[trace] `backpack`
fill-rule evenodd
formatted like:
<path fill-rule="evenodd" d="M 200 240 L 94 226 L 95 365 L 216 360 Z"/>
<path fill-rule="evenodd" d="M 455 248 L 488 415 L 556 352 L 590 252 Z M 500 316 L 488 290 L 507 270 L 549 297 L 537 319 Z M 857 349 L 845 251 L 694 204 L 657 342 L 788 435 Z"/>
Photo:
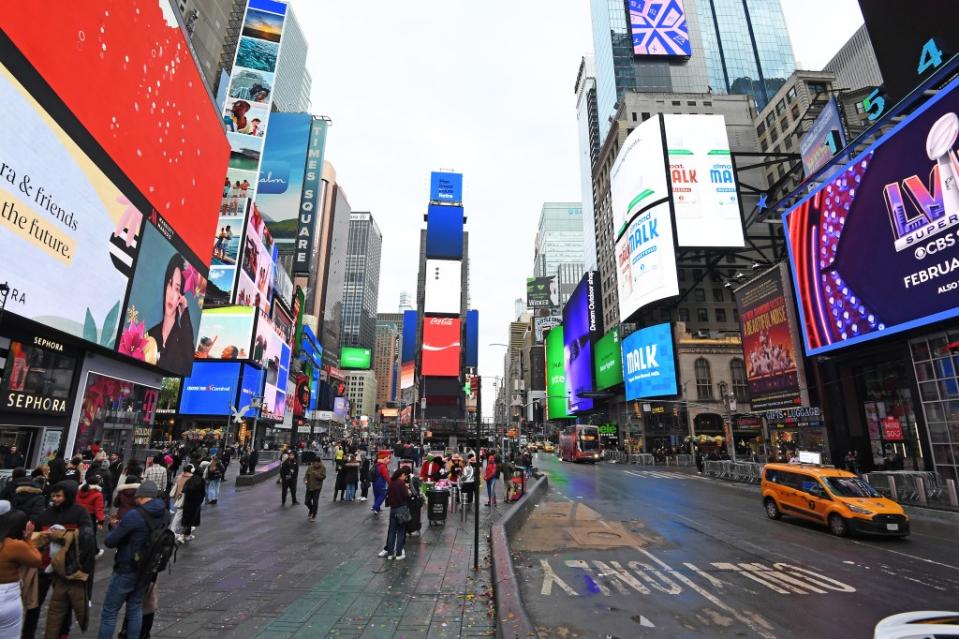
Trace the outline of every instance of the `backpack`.
<path fill-rule="evenodd" d="M 148 536 L 146 544 L 134 552 L 133 563 L 143 582 L 150 580 L 176 561 L 176 536 L 167 526 L 155 527 L 152 521 L 152 517 L 140 505 L 135 508 L 140 514 L 148 529 Z"/>

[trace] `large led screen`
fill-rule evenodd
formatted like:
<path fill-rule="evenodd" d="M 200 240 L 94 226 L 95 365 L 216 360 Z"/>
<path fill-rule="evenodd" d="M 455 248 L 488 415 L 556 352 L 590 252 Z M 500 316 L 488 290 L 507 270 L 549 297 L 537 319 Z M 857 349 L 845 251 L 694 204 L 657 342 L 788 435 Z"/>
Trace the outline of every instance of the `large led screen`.
<path fill-rule="evenodd" d="M 240 282 L 236 294 L 236 304 L 248 306 L 256 306 L 265 312 L 269 311 L 273 285 L 273 270 L 275 266 L 273 239 L 258 206 L 254 204 L 248 217 L 243 248 L 241 254 L 242 267 L 240 274 Z"/>
<path fill-rule="evenodd" d="M 249 359 L 256 311 L 253 307 L 242 306 L 225 307 L 204 309 L 201 317 L 199 333 L 200 337 L 194 357 L 198 360 L 206 359 L 243 360 Z"/>
<path fill-rule="evenodd" d="M 595 343 L 594 349 L 596 384 L 597 389 L 605 390 L 623 382 L 622 359 L 622 354 L 619 335 L 619 327 L 615 327 Z"/>
<path fill-rule="evenodd" d="M 407 310 L 403 312 L 402 347 L 400 381 L 400 388 L 403 389 L 411 388 L 414 383 L 415 371 L 415 360 L 417 348 L 418 318 L 418 313 L 414 310 Z"/>
<path fill-rule="evenodd" d="M 341 368 L 346 369 L 369 369 L 371 366 L 371 348 L 343 346 L 341 349 L 340 364 Z"/>
<path fill-rule="evenodd" d="M 744 236 L 736 181 L 724 118 L 722 115 L 686 114 L 664 114 L 664 118 L 673 206 L 678 246 L 687 247 L 735 248 L 744 246 Z"/>
<path fill-rule="evenodd" d="M 460 375 L 461 329 L 461 321 L 457 318 L 424 317 L 421 372 L 422 376 L 455 377 Z"/>
<path fill-rule="evenodd" d="M 313 117 L 309 114 L 280 112 L 270 115 L 270 128 L 266 134 L 257 190 L 256 202 L 265 223 L 273 238 L 282 243 L 293 243 L 297 231 L 305 167 Z"/>
<path fill-rule="evenodd" d="M 426 249 L 426 258 L 454 259 L 458 260 L 463 258 L 464 234 L 464 218 L 463 207 L 457 206 L 429 205 L 427 216 Z"/>
<path fill-rule="evenodd" d="M 457 204 L 462 202 L 463 175 L 459 173 L 449 172 L 437 172 L 433 171 L 431 175 L 430 201 L 434 202 L 438 202 L 446 204 Z"/>
<path fill-rule="evenodd" d="M 253 417 L 256 411 L 253 407 L 254 398 L 258 397 L 262 397 L 264 374 L 262 369 L 246 364 L 242 368 L 240 387 L 237 410 L 247 407 L 242 413 L 242 417 Z"/>
<path fill-rule="evenodd" d="M 626 321 L 643 306 L 679 294 L 677 271 L 660 123 L 659 118 L 652 118 L 643 123 L 628 136 L 614 163 L 611 174 L 611 195 L 614 226 L 620 321 Z"/>
<path fill-rule="evenodd" d="M 551 420 L 569 418 L 568 407 L 568 400 L 564 359 L 564 333 L 562 324 L 551 328 L 545 337 L 545 345 L 547 396 L 547 404 L 546 419 Z"/>
<path fill-rule="evenodd" d="M 458 261 L 426 259 L 424 312 L 428 314 L 461 314 L 461 291 L 462 263 Z"/>
<path fill-rule="evenodd" d="M 676 369 L 671 324 L 665 323 L 642 329 L 631 334 L 621 341 L 626 400 L 632 400 L 653 397 L 677 395 Z"/>
<path fill-rule="evenodd" d="M 267 315 L 261 313 L 258 320 L 251 361 L 261 366 L 264 373 L 263 405 L 262 412 L 265 417 L 281 421 L 285 415 L 286 403 L 286 390 L 289 373 L 291 350 L 284 337 Z"/>
<path fill-rule="evenodd" d="M 598 333 L 601 310 L 597 308 L 598 298 L 596 294 L 596 271 L 588 271 L 570 297 L 563 311 L 564 353 L 564 364 L 569 395 L 569 412 L 579 412 L 591 410 L 594 404 L 594 400 L 583 395 L 594 392 L 593 365 L 593 342 Z"/>
<path fill-rule="evenodd" d="M 191 375 L 183 380 L 179 413 L 186 415 L 230 415 L 235 406 L 238 382 L 242 364 L 234 362 L 195 362 Z"/>
<path fill-rule="evenodd" d="M 629 0 L 629 12 L 634 54 L 638 56 L 675 56 L 688 57 L 692 54 L 686 18 L 686 13 L 683 0 Z"/>
<path fill-rule="evenodd" d="M 6 3 L 0 17 L 0 41 L 15 45 L 117 166 L 128 177 L 153 208 L 169 222 L 192 252 L 206 262 L 209 256 L 208 238 L 212 235 L 230 148 L 174 8 L 169 0 L 86 0 L 80 9 L 66 13 L 44 2 Z M 85 213 L 91 201 L 89 189 L 75 190 L 83 184 L 74 160 L 62 164 L 42 146 L 36 149 L 47 158 L 46 172 L 65 175 L 57 185 L 48 181 L 43 173 L 37 173 L 32 182 L 38 188 L 41 184 L 65 215 L 72 211 L 79 226 L 71 231 L 78 237 L 111 238 L 95 229 L 96 219 L 111 216 L 118 224 L 122 218 L 115 211 L 124 209 L 109 192 L 101 191 L 98 196 L 104 203 L 95 217 Z M 4 99 L 4 119 L 8 127 L 22 128 L 30 124 Z M 100 286 L 100 275 L 89 272 L 66 280 L 76 286 L 83 279 Z M 17 151 L 18 165 L 29 152 L 28 147 L 10 144 Z M 52 235 L 55 215 L 50 212 L 45 225 Z M 44 296 L 61 302 L 61 298 L 48 290 Z M 4 133 L 1 148 L 7 148 L 10 138 Z M 44 270 L 46 280 L 52 282 L 55 276 Z M 1 59 L 10 60 L 4 45 Z M 65 161 L 64 148 L 58 156 Z M 77 291 L 73 298 L 84 298 Z"/>
<path fill-rule="evenodd" d="M 783 216 L 805 348 L 810 355 L 852 345 L 959 315 L 959 242 L 956 238 L 959 227 L 959 164 L 955 149 L 959 126 L 959 80 L 955 80 L 856 157 L 854 161 Z"/>
<path fill-rule="evenodd" d="M 784 275 L 780 267 L 775 267 L 737 290 L 735 295 L 740 320 L 742 341 L 747 377 L 750 389 L 750 406 L 756 411 L 796 407 L 801 404 L 799 362 L 799 346 L 794 341 L 794 319 L 792 309 L 792 301 L 783 284 Z"/>
<path fill-rule="evenodd" d="M 478 364 L 479 336 L 479 310 L 468 310 L 466 314 L 465 339 L 465 354 L 464 363 L 466 367 L 476 368 Z"/>

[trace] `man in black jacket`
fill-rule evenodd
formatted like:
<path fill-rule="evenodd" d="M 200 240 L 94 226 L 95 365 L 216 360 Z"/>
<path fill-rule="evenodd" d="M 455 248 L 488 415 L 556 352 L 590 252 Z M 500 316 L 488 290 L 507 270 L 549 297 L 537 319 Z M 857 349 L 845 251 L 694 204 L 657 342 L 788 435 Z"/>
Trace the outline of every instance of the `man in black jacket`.
<path fill-rule="evenodd" d="M 285 506 L 286 502 L 287 492 L 289 491 L 292 501 L 292 505 L 298 505 L 296 494 L 298 471 L 298 464 L 296 460 L 296 453 L 292 450 L 285 454 L 285 458 L 281 465 L 280 471 L 281 485 L 281 505 Z"/>
<path fill-rule="evenodd" d="M 30 477 L 26 475 L 25 469 L 15 469 L 13 477 L 7 486 L 11 488 L 13 493 L 9 498 L 12 507 L 23 512 L 36 527 L 40 516 L 47 508 L 46 498 L 40 486 Z M 17 470 L 23 471 L 22 475 L 18 476 Z"/>
<path fill-rule="evenodd" d="M 135 493 L 136 507 L 127 512 L 116 528 L 108 534 L 104 542 L 105 546 L 117 549 L 114 562 L 114 571 L 104 599 L 98 636 L 112 639 L 116 627 L 119 610 L 126 604 L 127 637 L 137 638 L 141 636 L 143 617 L 142 610 L 144 595 L 150 580 L 149 575 L 142 575 L 136 560 L 137 552 L 146 548 L 150 542 L 152 530 L 161 530 L 170 524 L 164 501 L 158 498 L 159 489 L 156 483 L 150 480 L 143 480 Z"/>
<path fill-rule="evenodd" d="M 76 504 L 75 500 L 79 484 L 69 480 L 65 480 L 51 486 L 50 497 L 53 504 L 37 517 L 36 529 L 41 532 L 49 531 L 52 526 L 58 525 L 67 530 L 79 530 L 82 539 L 92 541 L 94 533 L 93 525 L 86 509 Z M 45 568 L 50 564 L 49 545 L 42 551 L 43 563 L 38 576 L 38 607 L 26 610 L 21 637 L 28 639 L 33 639 L 36 630 L 41 609 L 51 586 L 55 589 L 66 586 L 56 574 L 46 573 Z M 81 548 L 81 569 L 90 575 L 89 582 L 92 586 L 96 548 L 94 543 L 91 548 Z M 60 631 L 60 636 L 69 636 L 70 616 L 64 618 Z"/>

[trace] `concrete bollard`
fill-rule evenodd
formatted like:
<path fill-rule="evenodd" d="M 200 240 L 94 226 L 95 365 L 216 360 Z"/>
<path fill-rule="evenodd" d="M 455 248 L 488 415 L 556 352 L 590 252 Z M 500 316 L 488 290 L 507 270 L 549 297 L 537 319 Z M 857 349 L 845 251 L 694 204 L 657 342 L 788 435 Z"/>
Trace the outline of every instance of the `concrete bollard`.
<path fill-rule="evenodd" d="M 927 505 L 927 495 L 925 482 L 922 477 L 916 477 L 917 495 L 919 504 L 924 506 Z"/>
<path fill-rule="evenodd" d="M 890 476 L 888 479 L 889 483 L 890 494 L 890 498 L 894 501 L 899 502 L 895 478 Z"/>
<path fill-rule="evenodd" d="M 957 495 L 957 490 L 956 481 L 952 479 L 947 479 L 946 482 L 949 501 L 950 505 L 955 508 L 959 508 L 959 495 Z"/>

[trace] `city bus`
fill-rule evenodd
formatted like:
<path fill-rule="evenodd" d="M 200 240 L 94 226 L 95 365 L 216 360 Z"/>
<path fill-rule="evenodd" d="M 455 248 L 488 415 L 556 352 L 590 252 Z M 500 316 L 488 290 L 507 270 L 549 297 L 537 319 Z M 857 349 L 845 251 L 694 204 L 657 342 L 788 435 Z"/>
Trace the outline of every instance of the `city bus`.
<path fill-rule="evenodd" d="M 595 462 L 601 459 L 602 454 L 598 430 L 597 426 L 579 424 L 568 427 L 560 436 L 559 442 L 560 458 L 564 461 L 583 462 Z"/>

